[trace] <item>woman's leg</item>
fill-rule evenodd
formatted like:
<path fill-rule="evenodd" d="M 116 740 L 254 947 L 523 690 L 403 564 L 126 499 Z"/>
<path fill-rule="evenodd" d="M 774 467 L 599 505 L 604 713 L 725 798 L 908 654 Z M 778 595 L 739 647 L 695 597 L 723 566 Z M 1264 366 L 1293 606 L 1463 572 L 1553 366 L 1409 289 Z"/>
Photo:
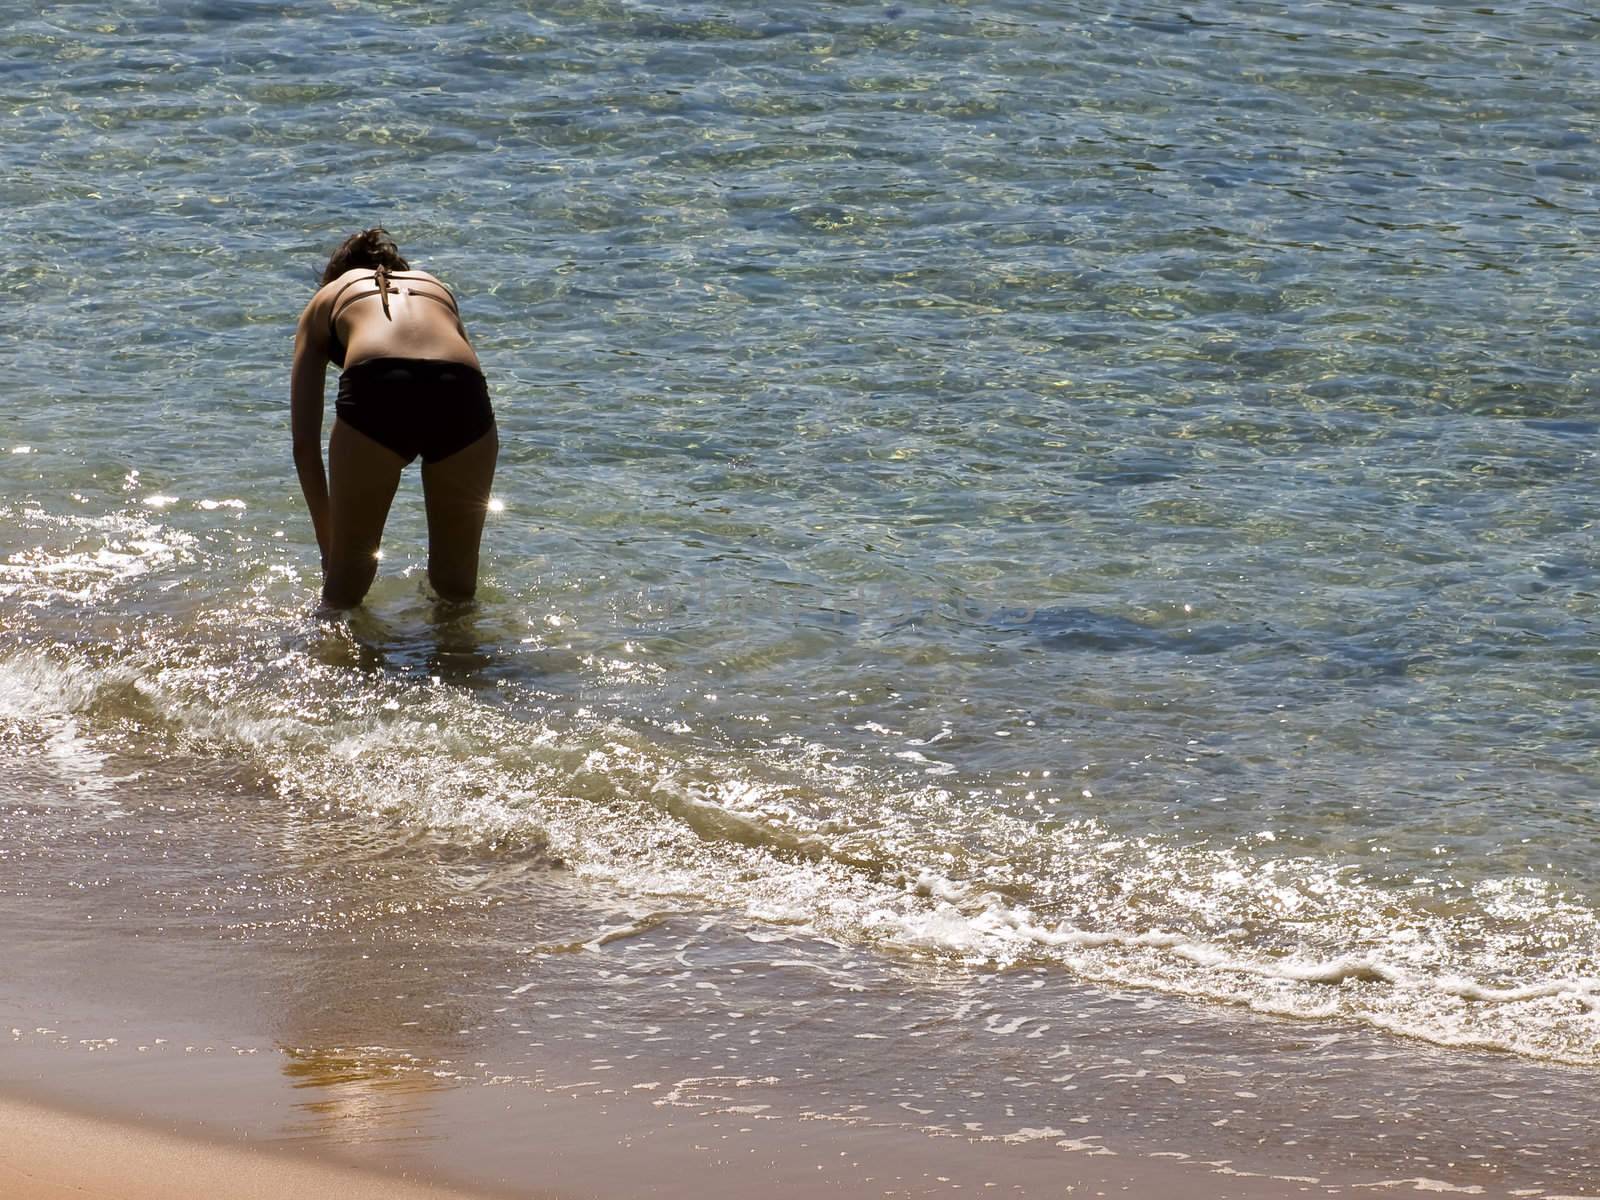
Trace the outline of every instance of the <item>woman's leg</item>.
<path fill-rule="evenodd" d="M 342 421 L 335 421 L 329 440 L 330 548 L 324 574 L 323 602 L 338 608 L 353 607 L 361 602 L 375 577 L 380 538 L 406 459 Z"/>
<path fill-rule="evenodd" d="M 421 466 L 429 535 L 428 574 L 435 591 L 446 600 L 470 599 L 476 591 L 479 549 L 498 452 L 497 432 L 493 427 L 478 440 L 446 458 Z"/>

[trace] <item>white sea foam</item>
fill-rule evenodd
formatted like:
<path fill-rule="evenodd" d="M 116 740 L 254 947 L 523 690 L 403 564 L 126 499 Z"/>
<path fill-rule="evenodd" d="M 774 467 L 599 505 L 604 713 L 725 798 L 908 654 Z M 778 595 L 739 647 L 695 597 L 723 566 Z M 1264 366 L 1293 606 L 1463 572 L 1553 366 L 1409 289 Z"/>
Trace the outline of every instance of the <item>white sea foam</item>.
<path fill-rule="evenodd" d="M 296 652 L 266 663 L 235 660 L 175 663 L 153 650 L 102 668 L 71 654 L 15 653 L 0 660 L 0 715 L 55 721 L 63 760 L 90 767 L 107 714 L 135 701 L 188 745 L 243 758 L 274 776 L 285 794 L 314 802 L 361 806 L 471 835 L 538 839 L 576 872 L 636 896 L 685 898 L 845 942 L 864 942 L 978 964 L 1054 963 L 1089 980 L 1148 988 L 1302 1018 L 1339 1016 L 1441 1045 L 1489 1047 L 1562 1062 L 1600 1065 L 1600 982 L 1585 970 L 1584 948 L 1596 944 L 1597 914 L 1529 880 L 1483 883 L 1483 907 L 1450 917 L 1351 877 L 1334 862 L 1254 859 L 1252 850 L 1181 845 L 1172 840 L 1116 838 L 1089 820 L 1041 834 L 994 814 L 967 814 L 961 798 L 938 789 L 863 806 L 852 790 L 873 782 L 803 758 L 784 771 L 702 749 L 661 746 L 622 724 L 595 716 L 528 722 L 485 707 L 466 692 L 385 678 L 363 683 Z M 1574 951 L 1521 960 L 1511 949 L 1520 929 L 1558 925 Z M 997 848 L 987 855 L 955 849 L 951 831 L 968 815 Z M 1019 880 L 1005 846 L 1029 844 L 1042 875 Z M 1273 922 L 1287 889 L 1302 899 L 1292 923 Z M 1026 1019 L 996 1018 L 995 1032 L 1023 1033 Z M 1387 906 L 1400 913 L 1392 922 L 1373 919 Z"/>
<path fill-rule="evenodd" d="M 26 654 L 0 659 L 0 722 L 27 723 L 39 740 L 40 751 L 52 770 L 78 795 L 103 798 L 112 793 L 116 780 L 105 772 L 108 757 L 97 739 L 82 728 L 86 713 L 99 690 L 116 684 L 116 672 L 92 670 L 81 665 L 63 668 L 42 655 Z"/>
<path fill-rule="evenodd" d="M 193 535 L 153 522 L 135 510 L 97 516 L 77 515 L 59 518 L 31 508 L 24 517 L 39 544 L 0 560 L 0 595 L 9 595 L 36 604 L 52 600 L 67 600 L 82 604 L 103 601 L 109 594 L 156 569 L 167 566 L 191 555 L 197 543 Z"/>

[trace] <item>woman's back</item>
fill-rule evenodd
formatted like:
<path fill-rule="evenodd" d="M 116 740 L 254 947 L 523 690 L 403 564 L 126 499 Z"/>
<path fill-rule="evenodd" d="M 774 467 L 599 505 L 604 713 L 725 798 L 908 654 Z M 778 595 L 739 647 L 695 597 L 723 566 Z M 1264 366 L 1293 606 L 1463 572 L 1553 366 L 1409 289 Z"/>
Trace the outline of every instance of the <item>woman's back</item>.
<path fill-rule="evenodd" d="M 346 271 L 319 290 L 312 303 L 315 316 L 327 332 L 329 359 L 345 368 L 370 358 L 399 356 L 464 363 L 479 369 L 479 362 L 466 336 L 453 295 L 437 278 L 421 270 L 394 271 L 361 267 Z"/>

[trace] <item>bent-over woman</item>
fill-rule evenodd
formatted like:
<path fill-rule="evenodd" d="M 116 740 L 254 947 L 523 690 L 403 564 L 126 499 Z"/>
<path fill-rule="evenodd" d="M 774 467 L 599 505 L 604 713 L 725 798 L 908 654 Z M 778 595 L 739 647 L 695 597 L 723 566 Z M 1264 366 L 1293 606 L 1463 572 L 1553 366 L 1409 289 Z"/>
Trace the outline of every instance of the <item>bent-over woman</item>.
<path fill-rule="evenodd" d="M 475 594 L 480 543 L 499 446 L 488 388 L 451 292 L 435 276 L 411 268 L 385 230 L 374 228 L 351 236 L 334 252 L 297 327 L 291 379 L 291 418 L 294 459 L 323 559 L 323 602 L 340 609 L 360 604 L 374 579 L 382 531 L 403 467 L 420 455 L 428 531 L 428 577 L 441 599 L 468 599 Z M 326 369 L 330 361 L 342 367 L 325 472 L 321 444 Z"/>

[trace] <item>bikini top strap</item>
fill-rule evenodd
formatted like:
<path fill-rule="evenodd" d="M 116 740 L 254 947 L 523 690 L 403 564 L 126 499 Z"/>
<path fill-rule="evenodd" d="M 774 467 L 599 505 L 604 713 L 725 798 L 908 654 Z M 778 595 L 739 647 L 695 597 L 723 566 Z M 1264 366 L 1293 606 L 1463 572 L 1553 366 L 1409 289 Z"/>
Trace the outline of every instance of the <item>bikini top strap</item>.
<path fill-rule="evenodd" d="M 397 279 L 416 279 L 420 282 L 437 286 L 444 294 L 439 296 L 425 290 L 413 293 L 445 304 L 460 319 L 459 307 L 451 291 L 442 284 L 410 273 L 394 273 L 380 265 L 370 278 L 359 277 L 349 281 L 336 291 L 330 303 L 329 330 L 331 340 L 337 343 L 336 320 L 341 311 L 339 304 L 341 299 L 353 285 L 373 282 L 378 285 L 373 291 L 361 293 L 351 297 L 345 307 L 373 295 L 380 295 L 385 316 L 392 320 L 392 313 L 389 306 L 389 296 L 393 281 Z"/>
<path fill-rule="evenodd" d="M 392 321 L 393 317 L 389 305 L 389 288 L 395 278 L 414 279 L 438 288 L 442 295 L 430 290 L 415 290 L 410 295 L 429 299 L 446 307 L 454 317 L 458 332 L 465 338 L 459 307 L 449 288 L 433 279 L 420 277 L 409 273 L 394 274 L 381 265 L 375 271 L 372 277 L 352 279 L 336 291 L 330 304 L 328 336 L 333 352 L 330 357 L 342 366 L 344 359 L 344 348 L 337 331 L 337 319 L 341 312 L 339 303 L 353 285 L 364 283 L 377 283 L 371 291 L 359 292 L 345 300 L 345 308 L 359 301 L 376 295 L 381 297 L 385 316 Z"/>
<path fill-rule="evenodd" d="M 389 272 L 386 276 L 391 282 L 395 279 L 409 280 L 410 279 L 439 288 L 445 295 L 437 296 L 428 292 L 418 291 L 413 295 L 424 296 L 445 303 L 459 316 L 459 307 L 451 290 L 443 284 L 433 279 L 420 276 L 412 272 L 403 272 L 399 273 Z"/>

